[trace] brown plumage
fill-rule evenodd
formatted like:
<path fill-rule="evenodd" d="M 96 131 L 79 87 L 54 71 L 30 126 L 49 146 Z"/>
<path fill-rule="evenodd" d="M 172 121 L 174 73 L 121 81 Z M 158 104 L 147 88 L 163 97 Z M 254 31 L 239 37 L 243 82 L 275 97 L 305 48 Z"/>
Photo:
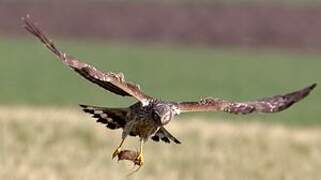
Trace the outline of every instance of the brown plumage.
<path fill-rule="evenodd" d="M 257 100 L 252 101 L 240 102 L 229 101 L 217 98 L 207 98 L 197 102 L 182 102 L 177 104 L 178 109 L 179 109 L 183 112 L 207 111 L 222 111 L 235 114 L 248 114 L 254 112 L 259 112 L 270 113 L 279 112 L 283 110 L 288 108 L 308 95 L 315 88 L 316 84 L 313 84 L 300 90 L 282 95 L 278 95 Z"/>
<path fill-rule="evenodd" d="M 121 148 L 125 140 L 128 135 L 135 136 L 139 136 L 141 144 L 139 153 L 133 162 L 142 166 L 143 162 L 142 147 L 144 142 L 150 138 L 155 141 L 163 141 L 167 143 L 174 142 L 180 145 L 180 141 L 178 140 L 166 130 L 164 126 L 172 120 L 174 116 L 184 112 L 209 111 L 222 111 L 235 114 L 247 114 L 255 112 L 272 113 L 279 112 L 288 108 L 301 100 L 305 97 L 315 88 L 316 83 L 300 90 L 294 92 L 253 101 L 239 102 L 229 101 L 217 98 L 207 98 L 197 102 L 180 102 L 162 101 L 145 94 L 140 90 L 139 86 L 126 81 L 122 73 L 104 72 L 98 70 L 94 67 L 66 54 L 58 49 L 52 41 L 48 39 L 42 31 L 33 23 L 28 15 L 21 20 L 23 20 L 25 29 L 35 36 L 52 52 L 65 64 L 82 76 L 82 77 L 103 88 L 118 95 L 125 96 L 130 96 L 136 99 L 138 102 L 126 108 L 111 108 L 86 105 L 80 105 L 84 112 L 88 113 L 100 123 L 105 124 L 108 129 L 123 129 L 122 136 L 122 140 L 120 144 L 113 154 L 113 157 L 122 157 L 129 153 L 122 154 Z M 131 152 L 130 156 L 134 155 Z"/>

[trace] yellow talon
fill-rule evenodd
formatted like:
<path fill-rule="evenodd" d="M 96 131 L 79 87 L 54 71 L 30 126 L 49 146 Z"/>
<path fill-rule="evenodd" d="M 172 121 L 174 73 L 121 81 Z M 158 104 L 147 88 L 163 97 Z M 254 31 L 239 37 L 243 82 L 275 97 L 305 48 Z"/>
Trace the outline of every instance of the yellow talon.
<path fill-rule="evenodd" d="M 119 148 L 118 148 L 114 151 L 112 155 L 112 159 L 113 159 L 120 154 L 121 150 L 120 146 Z"/>
<path fill-rule="evenodd" d="M 143 153 L 140 153 L 135 160 L 135 164 L 139 166 L 143 166 L 144 162 L 144 160 Z"/>
<path fill-rule="evenodd" d="M 138 156 L 136 157 L 134 161 L 134 165 L 137 165 L 138 167 L 138 168 L 129 174 L 127 175 L 129 176 L 139 171 L 139 169 L 143 166 L 144 162 L 143 151 L 143 139 L 140 139 L 140 150 Z"/>
<path fill-rule="evenodd" d="M 127 175 L 128 176 L 130 176 L 139 171 L 139 169 L 143 166 L 144 162 L 144 159 L 142 151 L 140 154 L 139 152 L 139 154 L 134 161 L 134 165 L 136 165 L 139 167 L 132 172 Z"/>
<path fill-rule="evenodd" d="M 112 155 L 112 159 L 113 159 L 121 153 L 121 148 L 125 140 L 125 139 L 124 137 L 115 151 L 114 151 Z"/>

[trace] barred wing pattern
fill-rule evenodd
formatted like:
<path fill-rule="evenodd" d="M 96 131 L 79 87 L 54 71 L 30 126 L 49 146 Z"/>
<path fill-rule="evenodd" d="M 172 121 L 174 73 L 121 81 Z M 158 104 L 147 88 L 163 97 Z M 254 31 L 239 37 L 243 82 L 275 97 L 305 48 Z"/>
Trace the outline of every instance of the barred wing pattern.
<path fill-rule="evenodd" d="M 180 144 L 182 143 L 171 134 L 163 127 L 162 127 L 150 138 L 154 141 L 159 142 L 160 140 L 166 143 L 175 142 L 176 144 Z"/>
<path fill-rule="evenodd" d="M 295 103 L 301 100 L 305 97 L 315 88 L 316 84 L 313 84 L 309 86 L 297 91 L 282 95 L 279 95 L 258 100 L 254 101 L 242 102 L 236 102 L 215 98 L 207 98 L 197 102 L 183 102 L 175 104 L 179 112 L 186 112 L 209 111 L 222 111 L 235 114 L 248 114 L 254 112 L 272 113 L 277 112 L 284 110 L 288 108 Z"/>
<path fill-rule="evenodd" d="M 52 41 L 48 39 L 44 33 L 33 23 L 28 15 L 22 18 L 24 22 L 24 28 L 39 39 L 47 48 L 51 51 L 65 64 L 81 75 L 83 77 L 88 80 L 109 91 L 122 96 L 131 96 L 135 98 L 139 101 L 144 105 L 148 105 L 150 97 L 146 95 L 140 90 L 139 86 L 125 81 L 123 73 L 119 73 L 107 72 L 105 73 L 98 70 L 94 67 L 88 64 L 84 63 L 73 57 L 66 54 L 58 49 Z"/>
<path fill-rule="evenodd" d="M 92 115 L 92 118 L 96 119 L 96 122 L 104 124 L 107 128 L 111 129 L 115 129 L 124 128 L 128 120 L 127 120 L 126 116 L 129 110 L 129 108 L 113 108 L 101 107 L 89 105 L 84 105 L 80 104 L 80 107 L 82 107 L 83 111 L 87 113 Z"/>

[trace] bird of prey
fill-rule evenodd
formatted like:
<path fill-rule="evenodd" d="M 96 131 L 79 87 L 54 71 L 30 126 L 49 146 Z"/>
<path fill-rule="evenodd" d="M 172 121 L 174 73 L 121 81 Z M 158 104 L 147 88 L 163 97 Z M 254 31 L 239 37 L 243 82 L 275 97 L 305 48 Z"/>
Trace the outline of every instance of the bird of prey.
<path fill-rule="evenodd" d="M 208 98 L 195 102 L 180 102 L 166 101 L 147 95 L 140 90 L 139 86 L 126 81 L 122 73 L 103 72 L 88 64 L 82 62 L 76 58 L 68 55 L 57 48 L 55 44 L 32 22 L 31 18 L 28 15 L 22 19 L 24 23 L 24 28 L 39 39 L 47 48 L 57 56 L 59 60 L 86 79 L 99 86 L 111 92 L 121 96 L 129 96 L 134 98 L 138 101 L 129 107 L 121 108 L 117 108 L 101 107 L 89 105 L 80 105 L 84 112 L 91 114 L 96 121 L 105 125 L 110 129 L 123 129 L 120 143 L 112 155 L 112 159 L 121 153 L 121 149 L 127 136 L 138 136 L 140 139 L 140 149 L 135 160 L 139 166 L 143 166 L 143 144 L 150 138 L 155 141 L 163 141 L 167 143 L 173 142 L 178 144 L 182 143 L 166 130 L 165 126 L 177 115 L 187 112 L 206 111 L 222 111 L 235 114 L 248 114 L 256 112 L 271 113 L 279 112 L 288 108 L 304 98 L 315 88 L 316 84 L 313 84 L 302 89 L 293 92 L 266 98 L 251 101 L 241 102 L 230 101 L 217 98 Z"/>

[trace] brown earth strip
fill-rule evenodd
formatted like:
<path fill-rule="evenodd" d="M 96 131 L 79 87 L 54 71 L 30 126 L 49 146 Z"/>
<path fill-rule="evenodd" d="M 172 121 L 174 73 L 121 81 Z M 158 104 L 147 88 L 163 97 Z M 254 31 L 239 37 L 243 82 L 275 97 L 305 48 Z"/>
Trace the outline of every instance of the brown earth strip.
<path fill-rule="evenodd" d="M 319 49 L 321 46 L 321 6 L 294 6 L 258 5 L 233 5 L 211 4 L 183 4 L 147 3 L 109 2 L 94 2 L 90 3 L 82 2 L 45 2 L 41 3 L 21 2 L 16 3 L 12 2 L 0 3 L 0 19 L 1 25 L 0 32 L 4 33 L 19 34 L 24 34 L 23 30 L 20 25 L 20 17 L 28 13 L 44 27 L 50 34 L 55 33 L 58 35 L 80 38 L 94 38 L 107 40 L 144 41 L 154 42 L 163 41 L 191 44 L 203 44 L 225 46 L 231 46 L 252 47 L 263 46 L 312 49 Z"/>

